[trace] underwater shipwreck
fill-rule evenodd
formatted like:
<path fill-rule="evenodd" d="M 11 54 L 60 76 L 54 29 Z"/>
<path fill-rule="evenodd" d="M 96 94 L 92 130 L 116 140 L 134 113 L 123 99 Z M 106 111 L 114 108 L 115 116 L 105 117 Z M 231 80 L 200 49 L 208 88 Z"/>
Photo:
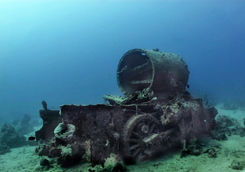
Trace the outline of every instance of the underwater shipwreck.
<path fill-rule="evenodd" d="M 46 101 L 42 102 L 44 108 L 40 111 L 40 115 L 43 120 L 43 127 L 38 131 L 36 131 L 36 139 L 40 144 L 36 151 L 41 156 L 45 156 L 56 159 L 59 164 L 63 167 L 71 166 L 78 163 L 89 162 L 94 166 L 99 165 L 106 166 L 113 163 L 113 168 L 120 166 L 120 164 L 129 164 L 150 159 L 163 154 L 176 146 L 185 148 L 192 140 L 201 138 L 206 135 L 208 135 L 215 126 L 215 118 L 217 111 L 214 107 L 206 106 L 201 99 L 195 98 L 187 91 L 189 74 L 188 67 L 181 57 L 172 53 L 161 52 L 157 49 L 150 50 L 140 49 L 132 49 L 125 53 L 122 57 L 118 65 L 117 72 L 117 77 L 118 85 L 124 96 L 105 95 L 106 104 L 86 105 L 64 105 L 60 106 L 60 110 L 54 110 L 48 109 Z"/>

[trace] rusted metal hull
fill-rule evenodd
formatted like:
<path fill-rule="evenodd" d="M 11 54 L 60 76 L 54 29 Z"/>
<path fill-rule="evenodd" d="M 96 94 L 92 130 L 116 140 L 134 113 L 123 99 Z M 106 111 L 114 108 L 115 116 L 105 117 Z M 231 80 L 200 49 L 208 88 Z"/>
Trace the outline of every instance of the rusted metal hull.
<path fill-rule="evenodd" d="M 109 158 L 114 157 L 115 161 L 128 163 L 150 159 L 160 152 L 164 152 L 173 147 L 186 144 L 193 139 L 197 139 L 210 132 L 215 124 L 216 109 L 204 106 L 201 99 L 194 99 L 185 89 L 188 80 L 189 72 L 186 65 L 180 57 L 173 54 L 149 50 L 134 49 L 126 53 L 119 64 L 118 73 L 119 86 L 125 94 L 125 97 L 113 96 L 108 95 L 104 97 L 108 104 L 86 105 L 64 105 L 60 107 L 60 114 L 57 115 L 58 111 L 52 111 L 47 109 L 47 105 L 44 101 L 44 110 L 39 111 L 44 121 L 42 130 L 36 132 L 36 136 L 38 140 L 44 140 L 46 144 L 40 146 L 37 150 L 38 154 L 58 158 L 58 162 L 65 167 L 73 164 L 70 162 L 78 162 L 89 161 L 93 165 L 100 164 L 104 165 Z M 144 74 L 137 72 L 133 72 L 132 76 L 126 76 L 134 71 L 140 70 Z M 53 118 L 55 115 L 57 119 Z"/>
<path fill-rule="evenodd" d="M 68 131 L 64 130 L 61 134 L 50 141 L 51 143 L 46 154 L 48 156 L 61 156 L 61 154 L 53 155 L 51 150 L 58 148 L 61 145 L 70 146 L 73 152 L 84 152 L 80 156 L 81 160 L 85 153 L 91 163 L 94 164 L 103 164 L 107 158 L 109 158 L 111 154 L 115 154 L 123 160 L 131 162 L 145 160 L 154 157 L 155 154 L 159 152 L 163 152 L 172 147 L 186 143 L 192 139 L 199 138 L 208 133 L 214 126 L 214 119 L 217 112 L 212 108 L 210 109 L 204 108 L 200 100 L 189 97 L 189 100 L 178 98 L 167 103 L 155 101 L 154 103 L 148 104 L 140 104 L 116 106 L 100 104 L 101 105 L 90 105 L 86 106 L 68 105 L 61 106 L 61 118 L 64 125 L 70 125 L 74 126 L 74 131 L 67 135 Z M 62 152 L 62 148 L 58 151 L 55 152 Z"/>

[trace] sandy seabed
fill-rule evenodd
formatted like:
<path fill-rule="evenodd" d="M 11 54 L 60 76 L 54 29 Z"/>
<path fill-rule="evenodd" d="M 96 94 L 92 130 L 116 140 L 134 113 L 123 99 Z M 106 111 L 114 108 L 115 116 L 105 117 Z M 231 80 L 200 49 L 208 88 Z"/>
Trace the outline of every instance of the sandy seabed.
<path fill-rule="evenodd" d="M 222 147 L 218 153 L 216 158 L 211 158 L 206 154 L 202 154 L 198 156 L 188 156 L 180 159 L 180 154 L 179 152 L 166 155 L 162 158 L 157 160 L 140 163 L 133 165 L 127 166 L 127 170 L 130 172 L 138 171 L 141 172 L 180 172 L 231 172 L 240 171 L 245 172 L 245 169 L 241 170 L 235 170 L 230 167 L 234 160 L 243 161 L 245 162 L 245 137 L 241 137 L 237 135 L 229 136 L 228 140 L 222 141 L 214 141 Z M 11 150 L 11 152 L 5 154 L 0 156 L 0 172 L 34 172 L 38 171 L 57 172 L 86 172 L 90 168 L 90 164 L 84 164 L 76 166 L 71 168 L 63 169 L 58 166 L 53 166 L 53 168 L 46 169 L 44 170 L 40 165 L 40 159 L 42 158 L 35 154 L 35 146 L 26 146 L 24 147 L 16 148 Z M 237 110 L 225 110 L 217 106 L 219 114 L 230 116 L 239 120 L 240 122 L 245 116 L 245 111 Z"/>

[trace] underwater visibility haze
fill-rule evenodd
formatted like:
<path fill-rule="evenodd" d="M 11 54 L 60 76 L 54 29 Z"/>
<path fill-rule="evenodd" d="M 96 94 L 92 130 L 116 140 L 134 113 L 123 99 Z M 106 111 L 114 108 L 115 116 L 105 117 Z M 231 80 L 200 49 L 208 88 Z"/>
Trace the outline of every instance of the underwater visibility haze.
<path fill-rule="evenodd" d="M 149 99 L 150 92 L 139 93 L 136 100 L 126 94 L 122 93 L 118 85 L 118 77 L 127 78 L 117 73 L 123 72 L 128 66 L 124 64 L 123 57 L 131 63 L 124 53 L 136 48 L 140 49 L 132 53 L 132 59 L 148 57 L 153 65 L 155 56 L 162 56 L 161 52 L 169 52 L 179 55 L 185 62 L 179 64 L 179 59 L 174 55 L 164 54 L 163 56 L 175 59 L 180 66 L 173 63 L 173 68 L 168 71 L 177 70 L 185 80 L 180 79 L 186 90 L 176 91 L 180 98 L 170 98 L 176 104 L 182 104 L 189 113 L 190 103 L 198 104 L 194 98 L 199 98 L 203 99 L 197 113 L 206 122 L 205 131 L 211 132 L 211 141 L 205 141 L 205 145 L 183 139 L 175 141 L 184 145 L 184 149 L 179 149 L 171 155 L 155 160 L 117 167 L 116 170 L 141 171 L 162 171 L 228 171 L 245 170 L 245 76 L 245 0 L 124 0 L 69 0 L 0 0 L 0 128 L 0 171 L 48 171 L 71 170 L 80 171 L 92 168 L 91 165 L 71 167 L 67 161 L 76 161 L 77 159 L 68 160 L 62 157 L 56 165 L 48 158 L 39 157 L 40 154 L 46 155 L 40 145 L 40 139 L 49 142 L 51 137 L 55 137 L 62 140 L 60 133 L 67 133 L 66 140 L 77 126 L 73 123 L 66 126 L 61 122 L 75 120 L 68 117 L 77 107 L 61 106 L 62 117 L 58 117 L 61 105 L 84 105 L 106 104 L 103 96 L 107 94 L 126 96 L 125 99 L 110 97 L 105 98 L 113 106 L 118 106 L 122 107 L 145 101 L 139 98 L 142 94 Z M 49 126 L 52 130 L 34 135 L 42 126 L 42 120 L 39 115 L 40 108 L 41 117 L 50 114 L 57 115 L 57 120 Z M 129 125 L 137 120 L 157 122 L 149 116 L 135 119 L 131 123 L 122 118 L 123 125 Z M 184 91 L 188 91 L 192 97 L 186 101 L 182 101 Z M 113 135 L 123 142 L 131 137 L 123 132 L 123 137 Z M 84 113 L 93 114 L 98 111 L 91 112 L 86 108 L 79 111 Z M 113 149 L 109 157 L 113 159 L 118 153 Z M 142 70 L 139 74 L 144 78 L 149 75 Z M 94 165 L 101 164 L 100 160 L 91 160 Z M 127 73 L 129 80 L 136 76 L 131 73 Z M 203 128 L 193 128 L 197 132 L 204 132 Z M 216 108 L 218 114 L 210 111 L 210 107 Z M 183 69 L 186 63 L 190 73 L 188 78 L 187 69 Z M 169 126 L 163 122 L 163 117 L 158 117 L 162 124 Z M 143 127 L 142 132 L 148 133 L 148 128 Z M 153 131 L 151 138 L 161 131 Z M 112 113 L 120 113 L 122 111 L 113 109 Z M 120 158 L 128 160 L 124 153 Z M 142 160 L 138 157 L 134 156 L 137 162 Z M 38 154 L 33 154 L 38 146 Z M 21 158 L 16 154 L 22 154 L 25 158 Z M 93 136 L 88 129 L 87 134 Z M 87 140 L 80 144 L 88 144 Z M 72 145 L 70 140 L 65 143 Z M 220 164 L 215 167 L 213 162 Z M 165 104 L 161 102 L 162 110 Z M 13 157 L 18 159 L 13 163 Z M 179 136 L 184 137 L 183 131 Z M 139 59 L 134 63 L 141 63 Z M 16 139 L 11 140 L 9 135 Z M 153 102 L 155 111 L 157 107 Z"/>

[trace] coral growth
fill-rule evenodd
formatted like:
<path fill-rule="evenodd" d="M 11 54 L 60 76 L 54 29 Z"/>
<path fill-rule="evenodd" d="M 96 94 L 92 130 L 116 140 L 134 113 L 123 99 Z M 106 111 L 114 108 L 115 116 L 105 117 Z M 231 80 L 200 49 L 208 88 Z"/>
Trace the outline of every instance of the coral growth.
<path fill-rule="evenodd" d="M 0 154 L 6 153 L 10 151 L 10 148 L 13 148 L 25 145 L 27 144 L 26 139 L 24 136 L 19 134 L 14 127 L 9 124 L 5 124 L 1 127 L 0 132 Z"/>

